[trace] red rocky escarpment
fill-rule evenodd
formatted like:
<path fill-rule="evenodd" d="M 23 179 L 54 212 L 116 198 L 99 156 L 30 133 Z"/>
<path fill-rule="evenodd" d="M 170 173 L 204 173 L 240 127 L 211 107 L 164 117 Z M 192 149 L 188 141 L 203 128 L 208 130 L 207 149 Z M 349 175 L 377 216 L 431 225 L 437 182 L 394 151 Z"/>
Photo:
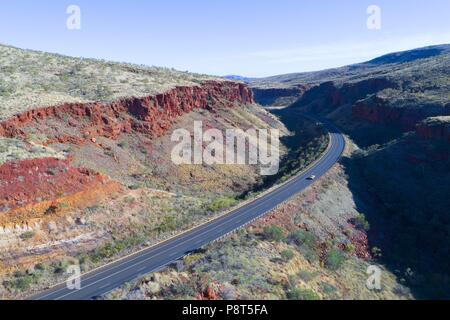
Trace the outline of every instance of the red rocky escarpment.
<path fill-rule="evenodd" d="M 426 120 L 419 123 L 416 127 L 416 131 L 419 136 L 425 139 L 434 139 L 445 140 L 450 143 L 450 117 L 443 117 L 446 121 L 436 118 L 436 121 L 432 121 L 433 117 L 428 121 Z"/>
<path fill-rule="evenodd" d="M 357 103 L 353 106 L 352 111 L 354 118 L 361 119 L 375 124 L 392 125 L 398 125 L 402 130 L 411 131 L 416 129 L 416 125 L 428 117 L 436 115 L 445 115 L 450 114 L 450 108 L 441 108 L 438 110 L 431 110 L 431 108 L 424 107 L 420 108 L 398 108 L 389 106 L 385 101 L 379 98 L 374 98 L 370 103 L 364 102 Z"/>
<path fill-rule="evenodd" d="M 219 107 L 233 107 L 238 105 L 254 103 L 251 90 L 245 85 L 233 82 L 207 81 L 200 86 L 186 87 L 177 87 L 169 91 L 157 95 L 138 98 L 125 98 L 109 103 L 75 103 L 39 108 L 20 114 L 0 123 L 0 136 L 25 139 L 31 134 L 39 134 L 44 137 L 44 144 L 62 143 L 81 144 L 91 141 L 95 143 L 98 136 L 116 140 L 122 133 L 143 133 L 152 138 L 159 137 L 168 131 L 177 117 L 197 109 L 213 110 Z M 41 158 L 7 163 L 0 166 L 0 226 L 19 224 L 23 225 L 34 219 L 44 219 L 71 209 L 83 208 L 122 190 L 119 184 L 91 170 L 72 167 L 70 159 Z"/>
<path fill-rule="evenodd" d="M 138 98 L 125 98 L 109 103 L 73 103 L 35 109 L 15 116 L 0 123 L 0 136 L 11 137 L 26 137 L 26 126 L 41 124 L 54 120 L 69 127 L 77 129 L 72 131 L 79 134 L 71 134 L 63 133 L 50 136 L 48 143 L 60 142 L 79 143 L 101 136 L 116 140 L 122 133 L 140 132 L 155 137 L 161 136 L 169 129 L 176 118 L 195 109 L 213 109 L 219 105 L 231 107 L 237 104 L 248 104 L 253 103 L 253 96 L 251 91 L 246 85 L 232 82 L 207 81 L 200 86 L 186 87 L 177 87 L 169 91 L 157 95 Z"/>
<path fill-rule="evenodd" d="M 385 106 L 376 106 L 370 105 L 363 103 L 359 103 L 352 107 L 352 113 L 355 118 L 367 121 L 376 124 L 381 124 L 386 125 L 390 124 L 399 125 L 405 130 L 413 130 L 418 122 L 426 118 L 426 114 L 422 111 L 417 109 L 411 109 L 397 108 Z"/>

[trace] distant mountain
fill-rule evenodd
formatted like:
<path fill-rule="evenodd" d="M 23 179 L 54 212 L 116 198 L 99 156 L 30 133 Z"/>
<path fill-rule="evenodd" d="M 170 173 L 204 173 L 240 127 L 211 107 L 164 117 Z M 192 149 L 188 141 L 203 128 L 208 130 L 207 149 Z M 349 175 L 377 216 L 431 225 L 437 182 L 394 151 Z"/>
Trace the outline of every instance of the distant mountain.
<path fill-rule="evenodd" d="M 369 61 L 342 67 L 313 72 L 296 73 L 280 75 L 252 80 L 252 86 L 262 88 L 267 87 L 292 86 L 311 84 L 319 84 L 328 81 L 336 81 L 340 82 L 357 81 L 363 78 L 372 78 L 376 75 L 390 73 L 395 66 L 404 65 L 404 69 L 408 67 L 404 64 L 414 63 L 416 66 L 421 63 L 427 63 L 427 60 L 450 54 L 450 44 L 445 44 L 441 45 L 431 46 L 406 51 L 387 54 Z"/>
<path fill-rule="evenodd" d="M 386 64 L 394 64 L 410 62 L 418 60 L 437 56 L 446 53 L 450 53 L 450 45 L 439 45 L 435 46 L 432 46 L 411 50 L 393 53 L 381 56 L 363 64 L 381 65 Z"/>
<path fill-rule="evenodd" d="M 255 80 L 256 80 L 256 78 L 244 77 L 245 76 L 233 75 L 228 75 L 223 77 L 226 78 L 226 79 L 236 81 L 240 81 L 244 82 L 249 83 Z"/>

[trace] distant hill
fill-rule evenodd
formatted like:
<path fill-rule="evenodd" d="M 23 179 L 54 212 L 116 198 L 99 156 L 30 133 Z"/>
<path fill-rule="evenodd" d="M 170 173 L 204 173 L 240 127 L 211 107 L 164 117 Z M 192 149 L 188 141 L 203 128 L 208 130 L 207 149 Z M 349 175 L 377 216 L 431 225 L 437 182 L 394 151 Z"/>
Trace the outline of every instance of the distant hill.
<path fill-rule="evenodd" d="M 47 106 L 70 102 L 83 103 L 97 101 L 109 102 L 122 97 L 141 97 L 164 92 L 177 86 L 191 86 L 198 85 L 207 80 L 216 80 L 220 81 L 224 79 L 178 71 L 173 69 L 114 62 L 65 56 L 57 54 L 21 49 L 8 46 L 0 45 L 0 106 L 0 120 L 35 107 Z"/>
<path fill-rule="evenodd" d="M 448 56 L 450 53 L 450 44 L 444 44 L 442 45 L 432 46 L 394 53 L 388 54 L 363 63 L 355 64 L 338 68 L 328 69 L 322 71 L 287 74 L 258 79 L 252 81 L 252 86 L 259 87 L 267 87 L 292 86 L 310 84 L 319 84 L 328 81 L 337 81 L 341 82 L 356 81 L 362 78 L 370 78 L 379 75 L 384 75 L 396 70 L 398 66 L 403 65 L 403 69 L 411 67 L 423 68 L 422 63 L 426 64 L 433 63 L 434 59 L 438 59 L 443 56 Z M 415 63 L 411 65 L 404 65 L 409 63 Z"/>
<path fill-rule="evenodd" d="M 282 98 L 287 101 L 286 93 L 288 88 L 297 88 L 302 85 L 310 88 L 299 97 L 294 95 L 297 101 L 296 105 L 301 107 L 308 106 L 318 109 L 326 108 L 330 111 L 338 107 L 346 105 L 353 107 L 353 113 L 363 118 L 378 122 L 398 120 L 410 129 L 418 122 L 426 117 L 450 114 L 450 45 L 439 45 L 385 55 L 367 62 L 334 69 L 308 73 L 287 74 L 258 80 L 250 83 L 256 92 L 261 91 L 279 93 L 273 89 L 281 87 L 285 88 L 283 95 L 270 97 L 274 102 Z M 411 110 L 407 112 L 387 111 L 388 108 Z"/>
<path fill-rule="evenodd" d="M 438 45 L 436 46 L 432 46 L 411 50 L 393 53 L 381 56 L 365 63 L 366 64 L 378 65 L 389 64 L 395 64 L 415 61 L 417 60 L 424 59 L 437 56 L 446 53 L 450 53 L 450 45 Z"/>
<path fill-rule="evenodd" d="M 224 79 L 236 81 L 240 81 L 244 82 L 249 83 L 256 80 L 258 78 L 253 78 L 247 77 L 236 75 L 228 75 L 223 77 L 226 78 Z"/>

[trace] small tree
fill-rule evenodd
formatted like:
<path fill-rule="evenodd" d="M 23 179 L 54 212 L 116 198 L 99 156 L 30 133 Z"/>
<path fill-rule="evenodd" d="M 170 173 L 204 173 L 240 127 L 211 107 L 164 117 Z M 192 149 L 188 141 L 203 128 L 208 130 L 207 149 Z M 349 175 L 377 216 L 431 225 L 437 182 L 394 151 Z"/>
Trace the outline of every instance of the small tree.
<path fill-rule="evenodd" d="M 316 240 L 313 234 L 303 230 L 293 232 L 289 235 L 289 239 L 297 245 L 300 246 L 305 245 L 310 248 L 314 248 L 316 244 Z"/>
<path fill-rule="evenodd" d="M 280 254 L 283 260 L 288 261 L 292 260 L 294 256 L 294 252 L 291 250 L 283 250 Z"/>
<path fill-rule="evenodd" d="M 264 228 L 264 238 L 270 241 L 274 241 L 279 242 L 283 241 L 285 238 L 284 232 L 283 229 L 277 226 L 273 225 L 274 226 L 269 226 Z"/>
<path fill-rule="evenodd" d="M 320 300 L 320 296 L 312 290 L 308 289 L 295 288 L 295 289 L 290 290 L 287 294 L 288 299 L 291 300 Z"/>
<path fill-rule="evenodd" d="M 345 260 L 345 256 L 340 250 L 336 249 L 331 249 L 327 254 L 325 262 L 326 267 L 331 270 L 338 270 L 342 265 Z"/>
<path fill-rule="evenodd" d="M 363 214 L 361 214 L 354 218 L 354 223 L 357 229 L 366 231 L 366 232 L 370 230 L 370 225 L 366 218 Z"/>

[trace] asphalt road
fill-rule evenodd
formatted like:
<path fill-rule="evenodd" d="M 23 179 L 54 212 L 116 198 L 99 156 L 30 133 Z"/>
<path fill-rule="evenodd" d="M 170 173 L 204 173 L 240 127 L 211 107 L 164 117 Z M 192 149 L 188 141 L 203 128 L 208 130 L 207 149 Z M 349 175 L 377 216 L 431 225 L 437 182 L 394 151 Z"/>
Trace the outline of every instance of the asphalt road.
<path fill-rule="evenodd" d="M 94 299 L 115 289 L 126 283 L 139 278 L 149 273 L 154 272 L 183 257 L 188 253 L 200 248 L 256 220 L 306 188 L 314 182 L 307 179 L 314 174 L 318 179 L 326 173 L 340 159 L 345 147 L 345 140 L 336 128 L 328 123 L 324 123 L 331 135 L 331 146 L 321 160 L 308 170 L 285 184 L 262 197 L 226 215 L 172 239 L 106 266 L 100 269 L 95 270 L 82 276 L 80 290 L 70 290 L 64 285 L 53 288 L 35 297 L 34 300 L 81 300 Z"/>

